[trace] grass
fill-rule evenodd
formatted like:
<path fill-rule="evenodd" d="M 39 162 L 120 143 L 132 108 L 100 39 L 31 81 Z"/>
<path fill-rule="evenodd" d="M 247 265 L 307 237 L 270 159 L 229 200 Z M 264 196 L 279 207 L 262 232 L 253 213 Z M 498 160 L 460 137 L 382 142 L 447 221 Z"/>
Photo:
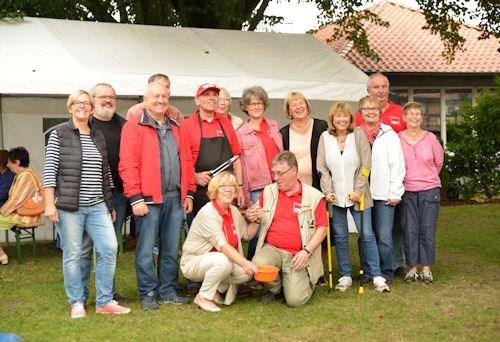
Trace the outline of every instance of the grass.
<path fill-rule="evenodd" d="M 134 253 L 128 250 L 118 261 L 117 281 L 119 292 L 127 298 L 126 304 L 134 310 L 131 314 L 120 317 L 99 316 L 92 312 L 85 319 L 71 320 L 63 286 L 60 254 L 49 243 L 39 244 L 39 254 L 34 262 L 31 258 L 29 245 L 24 247 L 25 264 L 16 265 L 12 243 L 6 250 L 11 257 L 11 264 L 0 268 L 0 331 L 14 332 L 27 341 L 120 340 L 124 341 L 145 339 L 151 341 L 201 339 L 208 340 L 276 340 L 280 341 L 299 340 L 382 340 L 386 341 L 413 340 L 500 340 L 500 299 L 499 290 L 500 258 L 500 204 L 488 204 L 472 206 L 451 206 L 441 208 L 437 237 L 437 263 L 433 269 L 435 280 L 434 285 L 406 284 L 399 279 L 394 281 L 389 294 L 376 294 L 371 285 L 365 286 L 365 296 L 358 296 L 356 287 L 345 293 L 327 293 L 326 288 L 317 288 L 309 304 L 300 309 L 289 308 L 280 303 L 261 304 L 256 297 L 243 299 L 215 314 L 203 312 L 192 304 L 180 307 L 163 306 L 157 312 L 142 312 L 137 295 L 134 270 Z M 354 249 L 351 260 L 355 261 L 353 267 L 358 268 Z M 334 266 L 334 279 L 338 274 L 338 268 Z"/>

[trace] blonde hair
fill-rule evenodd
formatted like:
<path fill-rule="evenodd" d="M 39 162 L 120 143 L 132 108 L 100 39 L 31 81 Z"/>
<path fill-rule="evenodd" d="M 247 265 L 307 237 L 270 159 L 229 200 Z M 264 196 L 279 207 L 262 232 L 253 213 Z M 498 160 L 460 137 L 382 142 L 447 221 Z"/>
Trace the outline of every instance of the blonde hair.
<path fill-rule="evenodd" d="M 284 104 L 284 113 L 287 118 L 292 119 L 292 118 L 289 113 L 289 106 L 292 101 L 297 100 L 303 100 L 306 104 L 308 112 L 308 114 L 311 114 L 311 107 L 310 103 L 305 97 L 302 93 L 298 92 L 290 92 L 285 99 Z"/>
<path fill-rule="evenodd" d="M 424 111 L 423 106 L 421 103 L 417 102 L 408 102 L 408 103 L 404 105 L 403 110 L 405 116 L 410 109 L 415 109 L 420 110 L 422 116 L 424 115 Z"/>
<path fill-rule="evenodd" d="M 337 102 L 339 103 L 334 103 L 331 107 L 329 113 L 327 117 L 328 130 L 329 134 L 336 136 L 338 133 L 334 125 L 333 124 L 333 118 L 335 114 L 339 112 L 343 112 L 349 114 L 350 120 L 350 124 L 347 130 L 348 134 L 354 131 L 354 114 L 352 109 L 347 103 L 343 102 Z"/>
<path fill-rule="evenodd" d="M 71 107 L 78 97 L 82 95 L 87 95 L 89 98 L 91 104 L 91 108 L 94 109 L 94 105 L 93 98 L 87 91 L 83 90 L 79 90 L 69 95 L 67 102 L 67 108 L 69 112 L 71 108 Z"/>
<path fill-rule="evenodd" d="M 230 185 L 234 185 L 237 189 L 238 185 L 236 178 L 233 173 L 232 173 L 228 171 L 223 171 L 212 178 L 208 184 L 207 195 L 210 200 L 214 200 L 217 196 L 219 188 L 221 185 L 225 184 Z M 236 190 L 235 194 L 235 198 L 238 192 Z"/>
<path fill-rule="evenodd" d="M 366 97 L 362 97 L 359 101 L 358 111 L 361 113 L 362 107 L 367 103 L 373 104 L 378 110 L 380 113 L 381 111 L 380 104 L 377 98 L 370 96 L 364 96 Z"/>
<path fill-rule="evenodd" d="M 219 95 L 219 97 L 222 92 L 229 100 L 231 102 L 232 99 L 230 94 L 226 88 L 220 87 Z"/>

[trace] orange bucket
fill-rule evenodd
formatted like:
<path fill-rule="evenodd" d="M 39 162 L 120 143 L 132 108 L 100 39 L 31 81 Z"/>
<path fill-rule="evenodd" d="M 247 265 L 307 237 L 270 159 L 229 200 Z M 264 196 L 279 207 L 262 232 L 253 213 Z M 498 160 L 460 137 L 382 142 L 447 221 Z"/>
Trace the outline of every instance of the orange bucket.
<path fill-rule="evenodd" d="M 279 268 L 272 266 L 263 265 L 261 266 L 257 266 L 258 270 L 258 272 L 254 274 L 254 277 L 256 281 L 261 282 L 270 282 L 275 281 L 279 270 Z"/>

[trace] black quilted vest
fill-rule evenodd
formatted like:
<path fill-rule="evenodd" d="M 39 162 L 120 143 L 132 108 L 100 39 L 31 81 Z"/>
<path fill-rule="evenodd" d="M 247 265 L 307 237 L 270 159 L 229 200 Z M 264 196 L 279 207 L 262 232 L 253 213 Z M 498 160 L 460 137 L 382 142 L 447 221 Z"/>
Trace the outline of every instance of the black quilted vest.
<path fill-rule="evenodd" d="M 56 204 L 56 208 L 68 211 L 77 211 L 79 208 L 79 195 L 82 164 L 82 155 L 80 138 L 78 129 L 75 128 L 71 119 L 69 121 L 58 125 L 54 127 L 58 134 L 59 146 L 59 166 L 57 174 L 57 186 L 55 190 Z M 91 123 L 89 123 L 91 130 L 91 138 L 102 156 L 103 164 L 103 188 L 104 200 L 110 212 L 113 208 L 113 204 L 108 160 L 104 136 L 101 131 L 92 129 Z"/>

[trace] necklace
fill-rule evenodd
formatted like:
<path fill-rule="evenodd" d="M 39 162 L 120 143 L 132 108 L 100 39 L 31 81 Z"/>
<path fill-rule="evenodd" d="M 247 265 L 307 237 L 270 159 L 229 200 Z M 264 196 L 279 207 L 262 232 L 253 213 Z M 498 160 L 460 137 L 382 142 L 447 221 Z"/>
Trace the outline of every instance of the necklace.
<path fill-rule="evenodd" d="M 293 129 L 297 132 L 301 134 L 303 134 L 307 133 L 308 130 L 312 121 L 311 118 L 308 118 L 308 122 L 307 123 L 304 127 L 305 128 L 300 128 L 292 121 L 291 125 L 292 129 Z"/>
<path fill-rule="evenodd" d="M 338 134 L 336 138 L 338 143 L 340 144 L 345 143 L 347 136 L 348 135 L 343 136 L 343 138 L 342 140 Z"/>

